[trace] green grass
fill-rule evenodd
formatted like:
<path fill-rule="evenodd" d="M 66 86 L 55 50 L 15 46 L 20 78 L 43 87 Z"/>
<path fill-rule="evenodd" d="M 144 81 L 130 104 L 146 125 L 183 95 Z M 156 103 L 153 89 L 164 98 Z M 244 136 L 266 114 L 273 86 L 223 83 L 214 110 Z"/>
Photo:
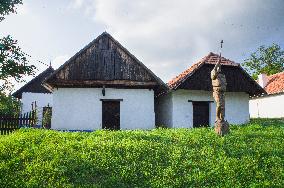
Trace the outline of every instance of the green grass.
<path fill-rule="evenodd" d="M 223 137 L 216 136 L 212 128 L 190 129 L 157 129 L 150 131 L 98 131 L 91 133 L 71 133 L 46 130 L 22 129 L 8 136 L 0 136 L 0 187 L 283 187 L 284 183 L 284 121 L 278 120 L 253 120 L 250 124 L 239 126 L 232 126 L 230 135 Z"/>

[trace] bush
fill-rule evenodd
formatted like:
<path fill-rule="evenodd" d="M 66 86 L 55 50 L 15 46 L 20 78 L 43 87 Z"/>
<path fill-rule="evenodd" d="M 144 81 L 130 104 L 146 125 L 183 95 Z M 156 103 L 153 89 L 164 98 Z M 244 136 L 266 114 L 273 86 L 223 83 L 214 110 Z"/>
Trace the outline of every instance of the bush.
<path fill-rule="evenodd" d="M 0 136 L 0 181 L 2 187 L 266 187 L 281 187 L 284 183 L 284 123 L 276 125 L 265 126 L 254 123 L 243 126 L 232 126 L 230 135 L 223 137 L 216 136 L 212 128 L 188 129 L 157 129 L 150 131 L 109 131 L 101 130 L 90 133 L 78 132 L 61 132 L 50 130 L 22 129 L 8 136 Z"/>
<path fill-rule="evenodd" d="M 6 95 L 1 92 L 0 93 L 0 114 L 2 115 L 6 114 L 7 115 L 18 115 L 20 112 L 20 105 L 21 107 L 20 101 L 10 95 Z"/>

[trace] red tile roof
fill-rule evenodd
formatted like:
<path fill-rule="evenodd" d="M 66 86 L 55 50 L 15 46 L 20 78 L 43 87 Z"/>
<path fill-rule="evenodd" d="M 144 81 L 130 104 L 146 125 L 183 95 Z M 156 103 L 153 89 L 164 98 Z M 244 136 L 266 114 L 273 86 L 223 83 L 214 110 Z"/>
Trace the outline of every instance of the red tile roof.
<path fill-rule="evenodd" d="M 272 75 L 268 76 L 268 82 L 266 86 L 264 87 L 265 91 L 269 94 L 275 94 L 284 92 L 284 72 L 282 72 Z"/>
<path fill-rule="evenodd" d="M 191 66 L 180 74 L 168 82 L 168 85 L 170 89 L 172 89 L 176 87 L 180 84 L 189 76 L 195 72 L 201 65 L 206 64 L 216 64 L 219 58 L 219 55 L 211 52 L 209 54 L 200 60 L 196 63 Z M 221 63 L 222 65 L 239 66 L 239 64 L 232 61 L 223 57 L 222 56 Z"/>

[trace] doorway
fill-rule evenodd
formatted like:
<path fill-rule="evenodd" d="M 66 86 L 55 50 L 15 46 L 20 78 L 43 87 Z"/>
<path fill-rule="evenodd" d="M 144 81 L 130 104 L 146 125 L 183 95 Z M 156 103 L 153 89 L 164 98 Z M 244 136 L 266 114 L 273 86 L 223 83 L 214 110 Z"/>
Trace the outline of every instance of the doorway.
<path fill-rule="evenodd" d="M 208 127 L 209 125 L 209 102 L 205 101 L 200 101 L 196 102 L 192 102 L 193 106 L 193 127 Z"/>
<path fill-rule="evenodd" d="M 103 129 L 114 130 L 119 130 L 120 128 L 120 101 L 102 101 L 102 127 Z"/>

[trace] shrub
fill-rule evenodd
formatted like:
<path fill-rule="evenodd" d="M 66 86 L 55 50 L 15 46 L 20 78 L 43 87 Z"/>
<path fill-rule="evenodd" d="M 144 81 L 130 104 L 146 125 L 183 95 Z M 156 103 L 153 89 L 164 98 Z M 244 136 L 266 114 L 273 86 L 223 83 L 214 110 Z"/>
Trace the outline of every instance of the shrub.
<path fill-rule="evenodd" d="M 52 119 L 51 113 L 51 109 L 48 109 L 44 112 L 43 117 L 42 124 L 43 128 L 50 128 L 51 122 L 51 117 Z"/>
<path fill-rule="evenodd" d="M 222 137 L 216 136 L 212 128 L 188 129 L 157 129 L 149 131 L 136 130 L 132 131 L 111 131 L 101 130 L 90 133 L 78 132 L 61 132 L 50 130 L 22 129 L 8 136 L 0 136 L 0 181 L 2 187 L 266 187 L 281 187 L 284 183 L 284 125 L 264 126 L 253 122 L 248 125 L 231 127 L 231 132 L 228 136 Z"/>

